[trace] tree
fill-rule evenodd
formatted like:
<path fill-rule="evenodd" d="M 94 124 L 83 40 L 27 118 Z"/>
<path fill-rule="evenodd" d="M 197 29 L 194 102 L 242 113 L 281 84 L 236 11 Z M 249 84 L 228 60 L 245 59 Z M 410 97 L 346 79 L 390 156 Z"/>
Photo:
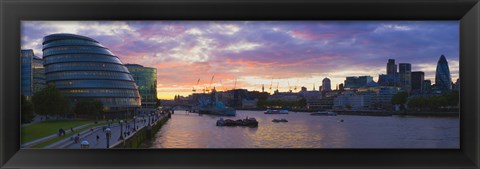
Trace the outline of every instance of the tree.
<path fill-rule="evenodd" d="M 93 100 L 92 103 L 92 108 L 93 106 L 92 113 L 95 114 L 96 118 L 97 122 L 98 120 L 98 116 L 101 114 L 103 114 L 103 104 L 102 102 L 97 100 Z"/>
<path fill-rule="evenodd" d="M 48 86 L 41 90 L 37 92 L 32 96 L 32 100 L 34 109 L 37 114 L 46 115 L 59 115 L 66 114 L 69 110 L 69 105 L 68 101 L 54 85 L 48 85 Z"/>
<path fill-rule="evenodd" d="M 447 94 L 445 94 L 445 97 L 447 101 L 447 105 L 450 106 L 458 106 L 459 100 L 459 95 L 458 91 L 453 91 Z"/>
<path fill-rule="evenodd" d="M 391 99 L 392 104 L 397 105 L 401 105 L 405 104 L 407 100 L 408 94 L 407 92 L 400 92 L 396 93 L 394 96 L 393 94 L 392 101 Z"/>
<path fill-rule="evenodd" d="M 160 99 L 156 99 L 156 106 L 157 108 L 161 106 L 161 100 Z"/>
<path fill-rule="evenodd" d="M 305 108 L 307 105 L 306 99 L 304 98 L 300 99 L 298 102 L 298 106 L 302 108 Z"/>
<path fill-rule="evenodd" d="M 400 109 L 404 109 L 405 103 L 407 102 L 408 94 L 407 92 L 399 92 L 394 95 L 393 96 L 391 102 L 394 105 L 400 105 Z"/>
<path fill-rule="evenodd" d="M 23 123 L 27 123 L 31 122 L 34 117 L 33 106 L 33 104 L 29 101 L 25 99 L 27 98 L 23 95 L 21 95 L 21 122 Z"/>
<path fill-rule="evenodd" d="M 416 108 L 417 110 L 421 110 L 425 108 L 426 106 L 427 100 L 431 99 L 427 97 L 428 98 L 420 97 L 413 97 L 415 98 L 410 98 L 407 103 L 408 107 L 411 108 Z"/>
<path fill-rule="evenodd" d="M 98 120 L 98 116 L 102 113 L 103 113 L 103 104 L 101 101 L 95 100 L 81 100 L 83 101 L 78 101 L 75 105 L 74 109 L 74 113 L 78 115 L 80 114 L 87 115 L 91 115 L 95 116 L 96 120 Z"/>

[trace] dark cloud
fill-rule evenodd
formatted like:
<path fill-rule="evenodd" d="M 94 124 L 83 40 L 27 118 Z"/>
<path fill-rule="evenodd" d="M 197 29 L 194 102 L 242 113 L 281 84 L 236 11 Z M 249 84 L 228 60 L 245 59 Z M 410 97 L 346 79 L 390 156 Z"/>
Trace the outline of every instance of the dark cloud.
<path fill-rule="evenodd" d="M 440 56 L 444 53 L 451 64 L 459 62 L 459 21 L 247 21 L 243 22 L 231 21 L 166 21 L 90 22 L 22 22 L 22 48 L 36 48 L 37 55 L 41 55 L 41 38 L 51 33 L 76 33 L 94 38 L 110 49 L 126 63 L 136 63 L 157 68 L 159 73 L 159 86 L 172 86 L 187 85 L 180 88 L 191 88 L 191 84 L 201 77 L 206 79 L 214 73 L 223 74 L 218 76 L 225 83 L 231 83 L 233 78 L 252 76 L 281 79 L 323 76 L 330 75 L 339 77 L 331 83 L 340 83 L 342 78 L 352 73 L 370 75 L 376 79 L 379 74 L 385 73 L 383 69 L 389 58 L 396 59 L 398 63 L 411 63 L 413 69 L 421 69 L 426 71 L 428 77 L 432 77 L 432 70 Z M 458 65 L 450 65 L 452 73 L 458 78 Z M 238 84 L 248 84 L 246 81 Z"/>

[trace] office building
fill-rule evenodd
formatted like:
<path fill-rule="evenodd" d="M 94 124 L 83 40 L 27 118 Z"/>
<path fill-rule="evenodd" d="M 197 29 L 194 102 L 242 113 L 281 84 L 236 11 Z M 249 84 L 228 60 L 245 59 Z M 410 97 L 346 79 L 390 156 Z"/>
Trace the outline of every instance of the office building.
<path fill-rule="evenodd" d="M 333 108 L 339 110 L 346 109 L 357 110 L 361 110 L 368 109 L 369 105 L 370 105 L 371 97 L 370 95 L 356 95 L 344 94 L 333 99 Z"/>
<path fill-rule="evenodd" d="M 363 76 L 355 77 L 357 76 L 353 76 L 349 77 L 346 77 L 346 80 L 344 82 L 345 86 L 343 87 L 353 89 L 361 87 L 365 87 L 368 84 L 373 81 L 373 77 L 369 76 Z"/>
<path fill-rule="evenodd" d="M 422 93 L 423 92 L 423 88 L 424 78 L 425 73 L 421 71 L 416 71 L 411 73 L 412 92 L 418 93 Z"/>
<path fill-rule="evenodd" d="M 455 87 L 454 90 L 459 91 L 460 91 L 460 80 L 458 77 L 455 83 Z"/>
<path fill-rule="evenodd" d="M 412 87 L 411 80 L 411 64 L 409 63 L 400 63 L 399 66 L 400 85 L 400 86 L 404 91 L 409 92 L 410 92 Z"/>
<path fill-rule="evenodd" d="M 21 50 L 21 94 L 25 96 L 28 100 L 37 92 L 44 88 L 46 86 L 45 71 L 43 64 L 43 60 L 35 55 L 33 51 L 34 50 L 28 49 L 26 50 Z"/>
<path fill-rule="evenodd" d="M 145 108 L 156 108 L 157 98 L 157 70 L 156 68 L 146 67 L 136 64 L 125 64 L 125 65 L 134 79 L 138 89 L 141 97 L 142 107 Z"/>
<path fill-rule="evenodd" d="M 432 91 L 432 87 L 431 80 L 424 80 L 423 87 L 424 94 L 425 93 L 430 93 Z"/>
<path fill-rule="evenodd" d="M 393 59 L 389 59 L 387 65 L 387 72 L 386 70 L 387 75 L 389 75 L 394 76 L 397 72 L 397 65 L 395 64 L 395 60 Z"/>
<path fill-rule="evenodd" d="M 111 51 L 92 38 L 71 34 L 52 34 L 43 38 L 43 54 L 47 84 L 55 85 L 70 102 L 74 105 L 76 102 L 84 100 L 97 100 L 103 103 L 105 112 L 122 117 L 128 113 L 134 112 L 136 108 L 140 107 L 141 101 L 138 89 L 131 74 L 118 57 L 114 55 Z"/>
<path fill-rule="evenodd" d="M 322 86 L 321 91 L 323 91 L 327 92 L 331 91 L 331 82 L 329 78 L 324 78 L 322 81 Z"/>
<path fill-rule="evenodd" d="M 441 55 L 441 56 L 437 63 L 435 80 L 435 84 L 438 90 L 439 90 L 442 92 L 447 92 L 452 90 L 450 70 L 449 69 L 448 63 L 445 56 L 443 55 Z"/>

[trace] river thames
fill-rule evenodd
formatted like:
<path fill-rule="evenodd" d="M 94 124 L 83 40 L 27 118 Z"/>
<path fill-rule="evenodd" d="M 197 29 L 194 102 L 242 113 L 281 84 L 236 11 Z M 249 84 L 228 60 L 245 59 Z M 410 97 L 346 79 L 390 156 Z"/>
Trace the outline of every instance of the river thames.
<path fill-rule="evenodd" d="M 237 117 L 224 117 L 208 115 L 200 115 L 183 111 L 175 111 L 171 118 L 160 130 L 151 144 L 151 148 L 459 148 L 459 117 L 431 117 L 409 116 L 362 116 L 348 115 L 326 116 L 312 116 L 308 113 L 270 114 L 263 114 L 263 111 L 249 111 L 237 110 Z M 255 117 L 259 123 L 258 128 L 244 127 L 222 127 L 216 126 L 216 121 L 221 118 L 238 119 L 248 117 Z M 289 121 L 285 123 L 275 123 L 271 121 L 276 118 L 284 118 Z"/>

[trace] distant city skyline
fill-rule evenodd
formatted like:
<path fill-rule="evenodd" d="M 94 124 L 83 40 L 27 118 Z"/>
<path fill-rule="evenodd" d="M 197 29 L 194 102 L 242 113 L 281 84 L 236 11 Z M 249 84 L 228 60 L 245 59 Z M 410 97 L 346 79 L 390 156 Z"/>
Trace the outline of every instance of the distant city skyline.
<path fill-rule="evenodd" d="M 425 71 L 425 80 L 435 81 L 435 73 L 437 62 L 442 54 L 446 56 L 450 69 L 452 81 L 455 82 L 458 77 L 459 65 L 459 21 L 285 21 L 114 21 L 90 21 L 86 22 L 60 21 L 23 21 L 22 26 L 22 49 L 33 49 L 36 56 L 42 57 L 42 38 L 50 34 L 59 33 L 72 33 L 92 37 L 108 48 L 125 63 L 138 64 L 157 69 L 157 90 L 159 99 L 172 99 L 178 94 L 185 96 L 192 93 L 193 86 L 199 92 L 203 88 L 210 86 L 210 81 L 214 75 L 211 87 L 215 86 L 217 90 L 228 90 L 238 88 L 261 91 L 263 85 L 268 93 L 272 84 L 272 92 L 278 87 L 280 91 L 287 91 L 296 87 L 298 92 L 303 85 L 309 90 L 313 90 L 313 84 L 318 91 L 324 77 L 329 77 L 333 90 L 349 76 L 372 76 L 377 83 L 379 74 L 386 74 L 387 59 L 395 59 L 396 64 L 403 63 L 411 63 L 411 71 Z M 199 78 L 199 85 L 195 86 Z"/>

